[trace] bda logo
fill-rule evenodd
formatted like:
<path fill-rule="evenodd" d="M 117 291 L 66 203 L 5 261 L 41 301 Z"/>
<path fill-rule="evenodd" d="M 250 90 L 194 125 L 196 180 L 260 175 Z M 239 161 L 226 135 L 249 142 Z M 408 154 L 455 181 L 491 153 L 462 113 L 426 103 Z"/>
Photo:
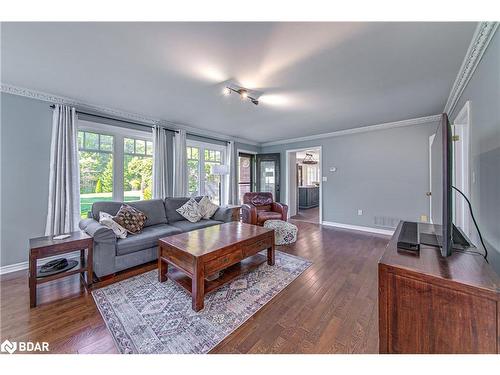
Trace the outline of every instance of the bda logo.
<path fill-rule="evenodd" d="M 9 340 L 5 340 L 1 345 L 0 348 L 1 352 L 7 352 L 11 354 L 12 354 L 16 351 L 17 347 L 17 343 L 15 342 L 10 342 Z"/>

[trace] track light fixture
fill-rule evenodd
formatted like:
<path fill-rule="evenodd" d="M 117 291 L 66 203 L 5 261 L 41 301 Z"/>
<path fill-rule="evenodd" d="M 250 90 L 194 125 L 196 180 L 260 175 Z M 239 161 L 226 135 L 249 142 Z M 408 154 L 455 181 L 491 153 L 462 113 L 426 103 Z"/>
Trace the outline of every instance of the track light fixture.
<path fill-rule="evenodd" d="M 255 105 L 259 105 L 259 101 L 255 98 L 250 96 L 248 90 L 244 88 L 234 88 L 227 86 L 223 88 L 223 95 L 228 96 L 233 92 L 239 95 L 241 100 L 244 101 L 244 100 L 248 100 Z"/>

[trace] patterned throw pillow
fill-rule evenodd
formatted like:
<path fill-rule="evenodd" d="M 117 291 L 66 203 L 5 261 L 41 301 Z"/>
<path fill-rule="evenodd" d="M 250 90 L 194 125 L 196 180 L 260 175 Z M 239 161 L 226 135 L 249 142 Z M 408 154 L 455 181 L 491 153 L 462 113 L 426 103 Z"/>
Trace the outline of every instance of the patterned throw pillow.
<path fill-rule="evenodd" d="M 109 228 L 113 231 L 117 238 L 122 238 L 122 239 L 127 237 L 127 230 L 113 220 L 113 216 L 105 212 L 100 211 L 99 216 L 99 223 Z"/>
<path fill-rule="evenodd" d="M 208 196 L 203 196 L 199 203 L 200 211 L 202 215 L 203 219 L 209 219 L 212 217 L 219 207 L 219 206 L 215 204 L 210 200 Z"/>
<path fill-rule="evenodd" d="M 203 215 L 200 211 L 200 207 L 198 201 L 197 203 L 195 199 L 191 198 L 190 198 L 188 202 L 187 202 L 182 206 L 180 208 L 176 209 L 177 212 L 189 221 L 193 223 L 200 221 Z"/>
<path fill-rule="evenodd" d="M 113 220 L 126 229 L 129 233 L 136 234 L 140 232 L 143 229 L 147 216 L 142 212 L 133 207 L 124 204 L 120 208 Z"/>

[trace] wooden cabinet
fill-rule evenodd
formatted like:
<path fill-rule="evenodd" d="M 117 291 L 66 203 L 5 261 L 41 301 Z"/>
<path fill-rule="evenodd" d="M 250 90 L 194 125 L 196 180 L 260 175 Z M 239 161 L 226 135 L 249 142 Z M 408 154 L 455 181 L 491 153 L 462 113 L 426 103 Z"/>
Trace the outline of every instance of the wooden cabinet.
<path fill-rule="evenodd" d="M 298 186 L 299 196 L 299 208 L 302 209 L 314 208 L 319 206 L 319 187 L 315 186 Z"/>
<path fill-rule="evenodd" d="M 457 252 L 446 258 L 441 257 L 438 249 L 422 245 L 419 255 L 403 252 L 398 252 L 396 244 L 400 229 L 400 224 L 379 263 L 379 353 L 499 353 L 500 341 L 500 279 L 481 256 Z"/>

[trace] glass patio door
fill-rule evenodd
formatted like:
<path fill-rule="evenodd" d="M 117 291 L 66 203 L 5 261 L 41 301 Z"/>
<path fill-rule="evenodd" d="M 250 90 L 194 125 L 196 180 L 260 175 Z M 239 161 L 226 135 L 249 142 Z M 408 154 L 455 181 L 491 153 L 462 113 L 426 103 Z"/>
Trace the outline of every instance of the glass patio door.
<path fill-rule="evenodd" d="M 260 154 L 256 155 L 257 179 L 257 191 L 262 192 L 271 192 L 275 201 L 280 201 L 280 153 L 274 153 L 272 154 Z"/>

